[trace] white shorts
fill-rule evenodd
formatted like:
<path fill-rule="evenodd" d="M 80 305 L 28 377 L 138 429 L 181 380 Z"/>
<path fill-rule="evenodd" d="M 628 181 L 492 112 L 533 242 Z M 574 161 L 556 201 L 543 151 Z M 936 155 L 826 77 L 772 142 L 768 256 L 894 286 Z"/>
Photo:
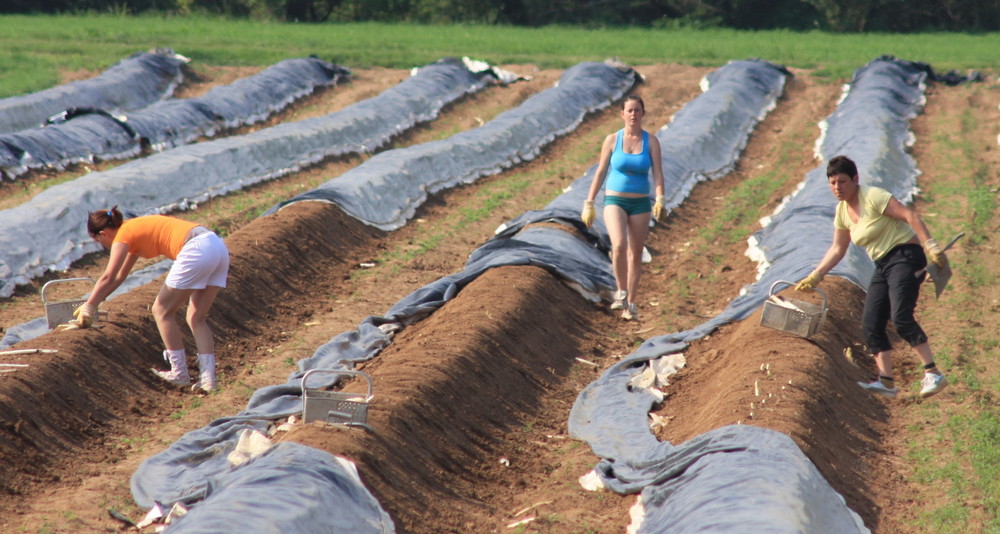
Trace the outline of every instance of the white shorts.
<path fill-rule="evenodd" d="M 203 289 L 209 286 L 225 287 L 229 268 L 229 252 L 222 239 L 212 232 L 205 232 L 192 238 L 185 243 L 169 271 L 165 283 L 168 287 L 176 289 Z"/>

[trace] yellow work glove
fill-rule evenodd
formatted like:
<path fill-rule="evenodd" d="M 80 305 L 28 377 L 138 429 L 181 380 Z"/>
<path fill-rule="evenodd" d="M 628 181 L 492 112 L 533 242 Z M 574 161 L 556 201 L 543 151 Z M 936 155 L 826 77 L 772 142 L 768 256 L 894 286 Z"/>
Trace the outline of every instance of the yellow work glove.
<path fill-rule="evenodd" d="M 585 200 L 581 214 L 581 220 L 588 228 L 591 227 L 595 219 L 595 215 L 594 202 L 590 200 Z"/>
<path fill-rule="evenodd" d="M 663 195 L 658 195 L 660 196 L 656 196 L 654 204 L 652 208 L 652 215 L 655 220 L 662 223 L 665 216 L 664 210 L 664 206 L 665 200 Z"/>
<path fill-rule="evenodd" d="M 944 251 L 936 241 L 932 238 L 925 241 L 923 245 L 926 257 L 930 263 L 932 263 L 939 268 L 944 268 L 947 264 L 947 258 Z"/>
<path fill-rule="evenodd" d="M 806 277 L 797 283 L 795 287 L 795 291 L 811 292 L 819 283 L 824 277 L 824 275 L 817 271 L 813 271 Z"/>
<path fill-rule="evenodd" d="M 61 331 L 87 328 L 91 327 L 97 314 L 97 305 L 85 303 L 74 310 L 73 314 L 74 319 L 64 324 L 58 326 Z"/>

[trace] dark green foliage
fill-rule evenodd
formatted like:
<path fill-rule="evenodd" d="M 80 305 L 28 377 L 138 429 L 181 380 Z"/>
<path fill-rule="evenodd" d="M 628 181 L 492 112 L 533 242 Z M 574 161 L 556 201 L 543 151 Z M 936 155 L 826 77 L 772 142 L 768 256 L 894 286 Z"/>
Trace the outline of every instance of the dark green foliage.
<path fill-rule="evenodd" d="M 614 2 L 610 0 L 4 0 L 0 5 L 0 13 L 74 13 L 87 12 L 133 14 L 158 12 L 175 14 L 204 13 L 230 17 L 278 20 L 287 22 L 364 21 L 394 22 L 507 24 L 520 26 L 571 25 L 590 27 L 724 27 L 748 30 L 786 29 L 795 30 L 821 29 L 836 32 L 888 32 L 951 31 L 979 32 L 1000 30 L 1000 0 L 623 0 Z"/>

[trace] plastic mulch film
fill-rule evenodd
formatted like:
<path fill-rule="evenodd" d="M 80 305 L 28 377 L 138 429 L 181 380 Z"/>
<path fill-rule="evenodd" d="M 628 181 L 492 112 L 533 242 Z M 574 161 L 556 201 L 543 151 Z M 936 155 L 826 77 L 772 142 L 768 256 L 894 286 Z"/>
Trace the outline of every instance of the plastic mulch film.
<path fill-rule="evenodd" d="M 153 151 L 160 151 L 191 142 L 200 137 L 212 137 L 221 129 L 238 127 L 262 121 L 299 99 L 314 92 L 317 88 L 334 85 L 351 77 L 348 69 L 314 57 L 284 60 L 255 75 L 247 77 L 227 85 L 214 88 L 202 96 L 189 99 L 164 101 L 137 112 L 127 114 L 127 122 Z"/>
<path fill-rule="evenodd" d="M 40 126 L 50 117 L 71 108 L 91 108 L 117 112 L 141 109 L 170 96 L 183 78 L 181 67 L 187 60 L 168 49 L 158 49 L 154 51 L 134 54 L 114 65 L 95 78 L 73 82 L 30 94 L 0 99 L 0 133 L 9 133 Z"/>
<path fill-rule="evenodd" d="M 601 459 L 594 471 L 602 485 L 622 494 L 640 492 L 642 508 L 632 529 L 637 532 L 757 531 L 778 532 L 868 532 L 858 515 L 849 509 L 790 439 L 776 432 L 744 425 L 721 427 L 678 446 L 658 441 L 648 427 L 648 413 L 660 399 L 650 389 L 630 388 L 628 383 L 654 358 L 686 350 L 688 343 L 708 334 L 722 324 L 746 318 L 765 301 L 770 284 L 777 279 L 796 280 L 814 268 L 832 241 L 832 220 L 836 201 L 826 185 L 825 163 L 807 175 L 802 186 L 751 240 L 758 254 L 768 262 L 763 275 L 717 317 L 689 331 L 649 339 L 624 360 L 610 368 L 580 394 L 570 414 L 569 433 L 588 442 Z M 881 57 L 858 70 L 843 101 L 828 119 L 819 151 L 823 159 L 845 153 L 857 162 L 863 182 L 882 186 L 906 202 L 915 190 L 916 170 L 905 149 L 912 138 L 906 122 L 922 108 L 924 85 L 929 66 Z M 870 277 L 873 266 L 862 251 L 854 250 L 833 272 L 863 285 Z"/>
<path fill-rule="evenodd" d="M 558 136 L 574 129 L 588 113 L 607 106 L 610 102 L 619 98 L 634 85 L 636 79 L 633 69 L 606 62 L 578 64 L 565 72 L 556 86 L 534 95 L 516 108 L 502 113 L 481 127 L 460 133 L 447 139 L 379 154 L 341 176 L 275 207 L 271 212 L 293 203 L 306 200 L 318 200 L 336 204 L 353 217 L 369 225 L 388 231 L 401 227 L 430 194 L 463 183 L 469 183 L 483 176 L 495 174 L 508 167 L 535 157 L 543 147 Z"/>
<path fill-rule="evenodd" d="M 45 127 L 0 135 L 0 170 L 9 180 L 34 168 L 52 168 L 60 170 L 72 163 L 129 158 L 140 153 L 143 146 L 158 151 L 189 143 L 201 137 L 212 137 L 220 130 L 259 122 L 320 87 L 332 85 L 349 76 L 349 70 L 314 57 L 284 60 L 257 74 L 226 85 L 216 87 L 200 97 L 162 101 L 123 116 L 115 116 L 101 109 L 73 107 L 50 119 Z"/>
<path fill-rule="evenodd" d="M 368 317 L 354 330 L 340 334 L 316 350 L 313 356 L 299 361 L 297 370 L 285 384 L 265 387 L 255 392 L 244 411 L 235 416 L 217 420 L 205 427 L 188 433 L 161 453 L 146 460 L 132 476 L 132 494 L 139 506 L 149 507 L 155 504 L 169 507 L 178 502 L 187 502 L 190 493 L 207 498 L 198 506 L 212 509 L 204 516 L 227 517 L 253 503 L 237 495 L 228 496 L 244 503 L 242 507 L 211 506 L 213 492 L 219 486 L 213 481 L 229 475 L 232 468 L 227 458 L 238 445 L 240 435 L 247 431 L 265 432 L 272 421 L 302 412 L 301 377 L 310 369 L 351 369 L 355 363 L 371 359 L 390 343 L 393 335 L 402 325 L 417 321 L 433 311 L 485 270 L 498 265 L 530 264 L 543 266 L 595 292 L 613 282 L 606 255 L 564 232 L 555 235 L 527 232 L 517 238 L 490 243 L 472 255 L 465 270 L 419 290 L 395 305 L 385 317 Z M 539 102 L 545 105 L 560 105 L 562 110 L 573 109 L 572 116 L 547 126 L 548 132 L 529 132 L 532 140 L 546 143 L 580 122 L 587 111 L 609 106 L 635 84 L 635 71 L 624 67 L 597 63 L 580 65 L 568 71 L 558 86 L 534 96 L 514 111 L 523 110 L 528 115 L 535 114 Z M 320 387 L 334 383 L 337 378 L 319 376 L 309 386 Z M 516 148 L 535 154 L 541 147 L 521 143 Z M 181 520 L 175 528 L 183 532 L 184 524 L 196 529 L 201 527 Z M 562 97 L 576 102 L 577 109 L 564 106 Z M 518 114 L 502 119 L 504 124 L 518 122 Z M 451 170 L 462 176 L 470 174 L 467 170 L 450 166 Z M 589 98 L 582 98 L 578 84 L 582 84 Z M 308 484 L 307 480 L 288 480 L 289 484 Z M 464 142 L 459 134 L 453 137 L 458 144 Z M 296 508 L 283 513 L 298 516 Z M 603 90 L 603 103 L 597 101 L 599 92 Z M 376 528 L 356 532 L 383 532 Z M 492 130 L 495 135 L 510 135 L 501 131 Z M 459 183 L 463 180 L 446 180 L 442 183 Z M 272 484 L 266 491 L 280 491 Z M 329 514 L 329 521 L 336 521 L 336 514 Z M 281 521 L 282 516 L 274 516 L 273 521 Z M 477 168 L 475 161 L 466 163 Z"/>
<path fill-rule="evenodd" d="M 70 108 L 52 120 L 49 126 L 0 135 L 0 174 L 9 181 L 33 169 L 45 168 L 63 170 L 67 165 L 84 162 L 91 163 L 98 159 L 109 160 L 130 158 L 141 153 L 140 138 L 130 126 L 108 112 L 94 108 Z"/>
<path fill-rule="evenodd" d="M 391 138 L 419 123 L 433 119 L 444 106 L 466 94 L 480 90 L 497 79 L 492 69 L 473 73 L 462 61 L 447 59 L 422 67 L 410 78 L 374 97 L 327 115 L 263 129 L 250 134 L 183 146 L 126 163 L 107 171 L 91 173 L 66 183 L 51 187 L 19 206 L 0 212 L 0 297 L 9 297 L 16 287 L 48 271 L 66 269 L 74 261 L 101 248 L 86 234 L 85 221 L 90 211 L 115 205 L 138 214 L 165 213 L 186 209 L 199 202 L 290 173 L 328 157 L 373 151 Z"/>
<path fill-rule="evenodd" d="M 178 503 L 205 501 L 170 523 L 169 533 L 199 532 L 227 532 L 305 534 L 334 533 L 390 533 L 395 531 L 392 520 L 362 483 L 354 463 L 320 450 L 293 442 L 277 443 L 258 456 L 212 480 L 210 485 L 201 486 Z"/>

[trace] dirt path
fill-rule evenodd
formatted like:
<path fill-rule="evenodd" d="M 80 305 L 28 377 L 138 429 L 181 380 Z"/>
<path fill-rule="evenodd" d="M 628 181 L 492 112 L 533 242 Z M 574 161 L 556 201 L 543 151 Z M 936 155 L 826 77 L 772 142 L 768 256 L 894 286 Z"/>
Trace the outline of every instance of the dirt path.
<path fill-rule="evenodd" d="M 840 87 L 816 83 L 799 71 L 779 105 L 758 128 L 734 174 L 697 187 L 689 200 L 651 234 L 648 245 L 655 258 L 646 273 L 640 322 L 630 324 L 591 306 L 537 269 L 493 270 L 430 319 L 402 333 L 391 348 L 367 369 L 376 377 L 380 401 L 372 415 L 382 433 L 349 439 L 309 427 L 286 437 L 348 455 L 360 463 L 363 477 L 404 532 L 508 531 L 505 525 L 531 516 L 530 532 L 614 532 L 623 530 L 633 498 L 583 491 L 576 480 L 596 462 L 586 445 L 567 438 L 564 424 L 576 394 L 601 371 L 573 360 L 576 355 L 606 367 L 642 339 L 687 328 L 718 312 L 754 275 L 755 267 L 743 255 L 745 238 L 815 164 L 811 157 L 817 122 L 832 112 Z M 0 502 L 2 531 L 110 531 L 119 526 L 105 511 L 113 507 L 136 520 L 143 512 L 132 507 L 127 480 L 139 463 L 188 431 L 240 410 L 256 387 L 283 382 L 299 360 L 334 335 L 353 328 L 367 315 L 380 314 L 413 290 L 461 268 L 468 253 L 486 240 L 500 223 L 527 210 L 541 208 L 594 162 L 601 138 L 620 126 L 617 109 L 594 114 L 574 133 L 555 142 L 533 162 L 433 198 L 406 227 L 388 235 L 373 231 L 313 202 L 263 221 L 250 222 L 261 209 L 342 173 L 364 157 L 329 162 L 280 181 L 208 203 L 185 215 L 226 231 L 234 257 L 233 281 L 213 318 L 225 351 L 220 350 L 222 391 L 202 399 L 162 387 L 142 370 L 157 363 L 155 329 L 142 306 L 153 300 L 147 289 L 114 305 L 116 319 L 99 333 L 68 333 L 28 344 L 67 347 L 48 375 L 24 373 L 0 378 L 6 439 L 0 441 L 3 458 L 17 458 L 17 439 L 22 439 L 21 459 L 8 465 L 1 479 L 8 493 Z M 793 437 L 869 525 L 897 525 L 901 496 L 912 490 L 895 482 L 887 487 L 872 482 L 894 452 L 878 443 L 894 421 L 882 406 L 855 395 L 852 379 L 864 371 L 842 358 L 842 347 L 850 341 L 859 296 L 855 287 L 836 285 L 836 321 L 842 332 L 813 344 L 764 335 L 748 322 L 728 327 L 694 350 L 664 410 L 672 422 L 661 437 L 677 442 L 719 425 L 740 421 L 780 429 Z M 440 119 L 394 142 L 398 146 L 440 138 L 470 128 L 552 84 L 559 72 L 539 71 L 534 82 L 492 89 L 449 107 Z M 695 94 L 704 69 L 675 65 L 638 67 L 648 82 L 638 89 L 648 107 L 647 125 L 661 126 Z M 400 81 L 400 71 L 361 71 L 353 83 L 325 92 L 287 114 L 326 113 Z M 420 422 L 418 436 L 400 435 L 389 421 L 414 413 L 409 404 L 439 401 L 445 386 L 480 383 L 496 389 L 466 392 L 452 413 L 439 406 Z M 47 416 L 10 412 L 20 395 L 36 395 L 41 385 L 80 393 L 80 407 L 98 398 L 97 410 L 83 414 L 66 395 Z M 750 410 L 748 393 L 763 363 L 770 363 L 780 407 Z M 0 309 L 2 325 L 38 316 L 37 298 L 29 289 Z M 413 361 L 428 362 L 421 372 L 442 374 L 420 398 L 406 382 Z M 764 201 L 748 201 L 733 192 L 737 185 L 763 179 Z M 409 440 L 423 444 L 424 462 L 392 461 L 401 449 L 412 450 Z M 330 235 L 322 246 L 297 246 L 288 235 Z M 289 253 L 316 258 L 291 275 L 286 271 Z M 57 436 L 33 423 L 62 417 L 67 431 Z M 708 233 L 709 222 L 720 220 L 736 239 Z M 97 274 L 104 260 L 98 256 L 73 273 Z M 464 432 L 445 432 L 440 421 L 458 419 Z M 499 207 L 484 215 L 470 215 L 490 201 Z M 275 283 L 265 288 L 240 282 L 265 278 Z M 425 347 L 412 341 L 423 333 L 437 344 Z M 400 478 L 419 484 L 416 491 L 399 489 Z M 798 387 L 780 390 L 778 381 L 787 379 Z M 691 417 L 705 406 L 719 409 Z M 519 73 L 531 66 L 509 66 Z"/>

